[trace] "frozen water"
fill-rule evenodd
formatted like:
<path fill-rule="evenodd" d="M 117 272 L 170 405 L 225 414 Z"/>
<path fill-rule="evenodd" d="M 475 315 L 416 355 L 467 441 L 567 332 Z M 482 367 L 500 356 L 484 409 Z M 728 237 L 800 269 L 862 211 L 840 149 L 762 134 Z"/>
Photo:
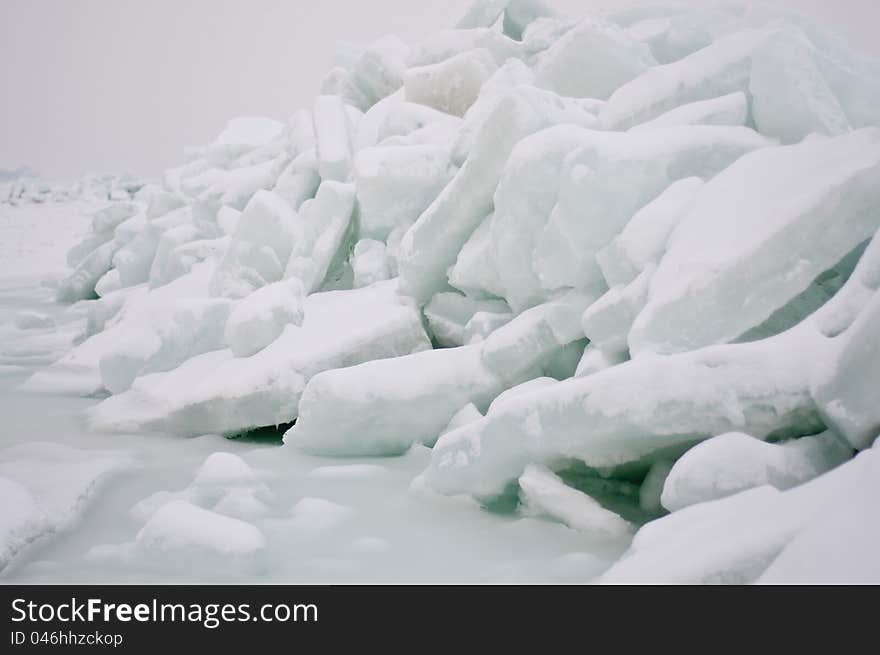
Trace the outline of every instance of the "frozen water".
<path fill-rule="evenodd" d="M 272 192 L 263 190 L 258 192 L 247 205 L 238 221 L 228 249 L 221 260 L 211 281 L 211 291 L 213 295 L 235 298 L 245 297 L 261 286 L 280 280 L 297 236 L 298 216 L 282 197 Z"/>
<path fill-rule="evenodd" d="M 531 462 L 546 463 L 561 458 L 580 460 L 590 467 L 607 467 L 649 460 L 689 446 L 699 440 L 737 429 L 762 437 L 791 430 L 814 431 L 822 426 L 807 387 L 809 367 L 795 356 L 805 341 L 783 334 L 774 341 L 716 347 L 670 357 L 650 357 L 609 368 L 520 396 L 484 419 L 443 436 L 434 448 L 429 479 L 438 491 L 484 495 L 497 494 Z"/>
<path fill-rule="evenodd" d="M 470 402 L 485 410 L 491 400 L 503 390 L 503 381 L 482 363 L 480 346 L 425 351 L 407 356 L 364 363 L 358 366 L 327 371 L 312 378 L 303 392 L 297 423 L 285 436 L 285 441 L 312 453 L 337 456 L 396 455 L 403 453 L 414 443 L 432 443 L 460 408 Z"/>
<path fill-rule="evenodd" d="M 733 93 L 719 97 L 687 104 L 675 108 L 654 119 L 632 127 L 630 131 L 639 131 L 678 125 L 726 125 L 741 126 L 747 124 L 749 113 L 749 103 L 746 94 L 740 90 Z"/>
<path fill-rule="evenodd" d="M 628 339 L 632 352 L 674 352 L 735 339 L 757 325 L 808 287 L 819 274 L 833 267 L 859 244 L 874 234 L 880 222 L 875 193 L 880 187 L 880 131 L 868 128 L 831 139 L 817 139 L 792 146 L 762 149 L 743 158 L 707 184 L 669 240 L 667 251 L 651 282 L 648 304 L 636 320 Z"/>
<path fill-rule="evenodd" d="M 447 148 L 430 145 L 414 145 L 410 146 L 383 146 L 362 149 L 354 158 L 354 177 L 360 209 L 360 228 L 362 237 L 385 240 L 394 227 L 411 225 L 430 204 L 448 182 L 454 172 L 449 162 L 449 152 Z"/>
<path fill-rule="evenodd" d="M 373 283 L 390 279 L 392 275 L 393 263 L 390 259 L 387 248 L 385 243 L 371 239 L 360 239 L 355 245 L 351 255 L 352 276 L 352 283 L 355 288 L 369 286 Z"/>
<path fill-rule="evenodd" d="M 528 511 L 540 514 L 545 514 L 562 522 L 574 529 L 585 533 L 589 539 L 603 545 L 626 546 L 635 531 L 633 526 L 616 514 L 604 508 L 588 495 L 566 486 L 560 479 L 549 470 L 541 466 L 529 465 L 519 479 L 522 496 Z"/>
<path fill-rule="evenodd" d="M 509 309 L 504 301 L 495 299 L 480 300 L 453 292 L 443 292 L 435 295 L 424 308 L 423 311 L 434 339 L 440 345 L 450 347 L 464 345 L 470 341 L 468 329 L 469 324 L 475 329 L 471 322 L 476 315 L 481 312 L 505 315 L 508 320 L 513 317 L 509 313 Z"/>
<path fill-rule="evenodd" d="M 507 160 L 519 140 L 551 124 L 565 122 L 590 125 L 595 124 L 595 117 L 578 104 L 566 102 L 554 94 L 526 87 L 518 87 L 504 96 L 492 110 L 475 138 L 467 161 L 406 234 L 401 244 L 400 269 L 402 290 L 423 303 L 436 293 L 445 290 L 448 270 L 454 263 L 461 248 L 493 207 L 493 197 Z"/>
<path fill-rule="evenodd" d="M 669 236 L 687 212 L 697 193 L 703 187 L 703 180 L 693 177 L 676 181 L 652 201 L 635 213 L 620 233 L 606 246 L 596 253 L 596 260 L 608 286 L 627 285 L 651 265 L 659 262 L 665 252 Z"/>
<path fill-rule="evenodd" d="M 107 477 L 123 468 L 128 463 L 124 452 L 83 450 L 52 442 L 29 441 L 0 449 L 0 487 L 4 496 L 3 510 L 0 514 L 0 569 L 6 567 L 23 549 L 37 540 L 48 536 L 74 522 L 92 495 L 98 491 L 99 486 Z"/>
<path fill-rule="evenodd" d="M 339 45 L 315 100 L 285 121 L 241 117 L 154 184 L 129 176 L 91 175 L 66 186 L 28 178 L 0 185 L 0 489 L 0 567 L 11 582 L 352 582 L 357 581 L 860 582 L 877 580 L 878 361 L 880 66 L 804 19 L 772 8 L 724 2 L 655 4 L 582 17 L 557 16 L 542 0 L 477 0 L 458 23 L 409 44 L 395 36 Z"/>
<path fill-rule="evenodd" d="M 314 129 L 316 141 L 316 148 L 320 177 L 325 180 L 346 181 L 350 173 L 351 165 L 351 137 L 349 124 L 345 106 L 340 97 L 333 95 L 320 95 L 315 99 L 314 114 Z"/>
<path fill-rule="evenodd" d="M 419 67 L 443 62 L 463 53 L 478 49 L 486 49 L 499 66 L 509 59 L 520 55 L 520 44 L 494 29 L 487 29 L 488 25 L 466 29 L 442 30 L 428 36 L 415 45 L 410 53 L 407 64 L 411 67 Z"/>
<path fill-rule="evenodd" d="M 236 357 L 248 357 L 272 343 L 283 331 L 287 324 L 302 325 L 304 313 L 303 307 L 304 295 L 302 284 L 297 277 L 264 286 L 238 302 L 229 314 L 225 324 L 225 342 Z"/>
<path fill-rule="evenodd" d="M 877 322 L 880 315 L 880 294 L 875 293 L 869 305 L 850 328 L 839 339 L 841 343 L 832 372 L 824 372 L 819 376 L 814 389 L 814 395 L 826 422 L 844 436 L 855 449 L 867 448 L 880 432 L 880 411 L 875 395 L 880 367 L 880 345 L 877 338 Z M 874 269 L 874 286 L 880 286 L 880 277 L 875 276 L 879 269 Z"/>
<path fill-rule="evenodd" d="M 785 29 L 764 43 L 753 53 L 751 77 L 749 90 L 752 96 L 752 112 L 756 126 L 762 133 L 779 138 L 784 143 L 795 143 L 814 133 L 836 136 L 850 130 L 850 125 L 844 110 L 826 81 L 815 59 L 820 55 L 804 33 L 797 29 Z"/>
<path fill-rule="evenodd" d="M 720 500 L 696 505 L 649 524 L 637 534 L 630 550 L 601 580 L 608 583 L 748 583 L 757 581 L 766 573 L 766 581 L 782 582 L 811 581 L 876 581 L 878 573 L 873 549 L 877 543 L 875 510 L 859 511 L 868 498 L 876 501 L 878 452 L 875 448 L 829 473 L 803 485 L 784 492 L 764 486 Z M 828 558 L 832 539 L 836 545 L 833 549 L 839 556 Z"/>
<path fill-rule="evenodd" d="M 353 228 L 355 205 L 355 189 L 353 185 L 330 181 L 321 184 L 313 201 L 301 212 L 306 222 L 296 236 L 284 273 L 285 277 L 297 277 L 302 283 L 304 292 L 308 294 L 317 291 L 327 282 L 329 277 L 347 256 L 353 236 Z"/>
<path fill-rule="evenodd" d="M 495 60 L 487 48 L 477 48 L 454 56 L 437 63 L 412 67 L 407 70 L 404 76 L 404 85 L 407 101 L 425 105 L 456 116 L 462 116 L 477 98 L 481 86 L 494 72 L 497 67 Z"/>
<path fill-rule="evenodd" d="M 740 433 L 731 433 L 712 438 L 694 447 L 675 463 L 665 480 L 661 500 L 664 509 L 677 511 L 687 506 L 736 494 L 742 491 L 767 485 L 783 490 L 796 486 L 821 474 L 850 459 L 852 450 L 831 432 L 805 437 L 780 444 L 770 444 Z"/>
<path fill-rule="evenodd" d="M 309 378 L 321 371 L 381 358 L 403 355 L 427 349 L 429 345 L 416 309 L 396 299 L 396 282 L 391 281 L 352 291 L 336 291 L 310 295 L 304 305 L 304 320 L 301 326 L 289 324 L 275 341 L 251 357 L 235 358 L 230 350 L 217 350 L 194 357 L 172 371 L 144 376 L 136 380 L 127 392 L 108 398 L 90 412 L 91 423 L 103 429 L 173 430 L 183 434 L 232 433 L 289 422 L 296 418 L 300 396 Z"/>
<path fill-rule="evenodd" d="M 564 96 L 601 99 L 606 99 L 617 89 L 656 64 L 648 47 L 630 37 L 622 30 L 611 24 L 606 24 L 587 19 L 566 33 L 537 58 L 536 71 L 537 81 L 540 85 Z M 591 65 L 586 62 L 602 62 L 601 65 Z"/>

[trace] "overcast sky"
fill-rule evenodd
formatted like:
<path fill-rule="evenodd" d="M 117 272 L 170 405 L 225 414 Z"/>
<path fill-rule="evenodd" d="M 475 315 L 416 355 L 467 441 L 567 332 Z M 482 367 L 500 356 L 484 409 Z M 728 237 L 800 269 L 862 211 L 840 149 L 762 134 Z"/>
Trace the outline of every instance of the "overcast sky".
<path fill-rule="evenodd" d="M 0 33 L 0 169 L 28 164 L 50 178 L 73 178 L 86 171 L 128 171 L 151 176 L 180 161 L 184 146 L 207 143 L 232 115 L 265 115 L 284 120 L 298 108 L 309 105 L 331 60 L 335 39 L 364 42 L 391 32 L 411 42 L 432 31 L 452 24 L 471 0 L 44 0 L 2 0 Z M 816 17 L 846 37 L 858 49 L 880 56 L 876 33 L 880 20 L 880 0 L 775 0 Z M 595 9 L 632 4 L 632 0 L 548 0 L 562 12 L 577 16 Z"/>

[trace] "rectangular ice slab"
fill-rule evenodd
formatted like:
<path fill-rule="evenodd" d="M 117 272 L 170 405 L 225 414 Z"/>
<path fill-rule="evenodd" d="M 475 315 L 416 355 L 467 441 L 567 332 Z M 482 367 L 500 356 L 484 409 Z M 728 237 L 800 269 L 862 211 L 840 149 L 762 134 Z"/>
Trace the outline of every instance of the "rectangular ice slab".
<path fill-rule="evenodd" d="M 328 95 L 320 95 L 315 98 L 314 113 L 314 127 L 320 176 L 324 180 L 346 181 L 349 176 L 351 168 L 351 144 L 348 119 L 344 103 L 338 96 Z"/>
<path fill-rule="evenodd" d="M 808 436 L 778 444 L 767 443 L 742 433 L 729 433 L 715 437 L 695 446 L 676 462 L 666 477 L 661 496 L 662 507 L 670 511 L 679 511 L 685 507 L 730 496 L 749 489 L 767 485 L 782 490 L 794 487 L 818 476 L 852 458 L 852 449 L 843 439 L 829 431 L 818 435 Z"/>
<path fill-rule="evenodd" d="M 800 353 L 810 351 L 818 360 L 826 343 L 814 333 L 806 337 L 789 333 L 761 342 L 715 347 L 668 357 L 652 357 L 627 363 L 519 396 L 482 419 L 442 436 L 433 450 L 429 478 L 435 489 L 446 494 L 468 493 L 485 497 L 501 492 L 507 483 L 519 476 L 528 463 L 550 463 L 567 457 L 597 468 L 648 460 L 724 432 L 739 430 L 761 437 L 791 430 L 804 435 L 822 428 L 808 388 L 810 365 Z"/>
<path fill-rule="evenodd" d="M 360 237 L 384 240 L 396 226 L 410 226 L 430 204 L 456 171 L 450 165 L 448 148 L 434 145 L 416 145 L 412 146 L 390 146 L 365 148 L 356 155 L 354 161 L 354 174 L 360 211 Z"/>
<path fill-rule="evenodd" d="M 770 30 L 744 30 L 717 40 L 710 45 L 676 62 L 652 68 L 614 92 L 600 113 L 600 118 L 604 126 L 610 129 L 626 129 L 655 118 L 681 105 L 713 98 L 738 91 L 747 91 L 751 73 L 751 56 L 755 49 L 774 33 Z"/>
<path fill-rule="evenodd" d="M 868 447 L 880 434 L 880 292 L 877 292 L 865 310 L 848 330 L 837 339 L 841 342 L 835 358 L 835 365 L 821 375 L 815 385 L 814 394 L 826 422 L 844 436 L 854 448 L 861 449 Z M 875 267 L 873 283 L 880 287 L 880 267 Z"/>
<path fill-rule="evenodd" d="M 611 24 L 589 19 L 585 19 L 558 39 L 551 47 L 537 57 L 536 72 L 538 85 L 565 96 L 587 98 L 606 99 L 617 89 L 657 63 L 647 46 L 631 38 L 626 32 Z"/>
<path fill-rule="evenodd" d="M 672 183 L 679 179 L 694 176 L 712 178 L 745 154 L 775 144 L 751 129 L 740 127 L 704 126 L 677 126 L 641 132 L 627 133 L 593 131 L 587 145 L 583 145 L 566 157 L 559 186 L 558 202 L 533 248 L 532 268 L 546 290 L 568 287 L 588 288 L 603 279 L 594 255 L 619 233 L 638 210 L 654 199 Z"/>
<path fill-rule="evenodd" d="M 334 264 L 347 257 L 353 236 L 353 215 L 355 208 L 355 185 L 325 180 L 320 186 L 314 199 L 302 213 L 306 220 L 300 222 L 299 231 L 291 249 L 284 274 L 285 278 L 293 276 L 299 278 L 307 295 L 321 288 Z"/>
<path fill-rule="evenodd" d="M 296 418 L 300 395 L 308 380 L 319 371 L 354 365 L 368 360 L 399 356 L 428 349 L 430 344 L 423 330 L 418 309 L 399 300 L 395 280 L 352 291 L 338 291 L 314 294 L 307 298 L 304 308 L 305 317 L 302 326 L 288 325 L 277 340 L 251 357 L 235 358 L 229 350 L 214 351 L 191 359 L 173 371 L 138 378 L 128 392 L 107 399 L 91 410 L 89 418 L 95 427 L 107 429 L 169 430 L 181 434 L 230 433 L 288 422 Z"/>
<path fill-rule="evenodd" d="M 876 556 L 880 541 L 877 519 L 877 500 L 880 495 L 880 451 L 876 447 L 829 473 L 783 493 L 767 485 L 720 500 L 698 504 L 648 524 L 637 533 L 630 549 L 602 578 L 602 582 L 612 584 L 746 584 L 761 581 L 780 583 L 863 583 L 880 581 L 880 567 Z"/>
<path fill-rule="evenodd" d="M 310 452 L 333 456 L 385 455 L 400 454 L 415 443 L 433 443 L 458 410 L 471 403 L 484 412 L 491 401 L 507 388 L 540 375 L 565 346 L 580 337 L 579 317 L 589 298 L 573 293 L 567 297 L 530 310 L 497 331 L 481 344 L 436 350 L 329 371 L 315 376 L 303 392 L 298 421 L 286 438 Z"/>
<path fill-rule="evenodd" d="M 560 478 L 547 468 L 530 464 L 518 481 L 521 490 L 520 495 L 530 513 L 547 515 L 585 534 L 587 540 L 597 545 L 614 546 L 625 548 L 629 543 L 635 530 L 634 526 L 587 495 L 566 485 Z"/>
<path fill-rule="evenodd" d="M 595 117 L 578 105 L 553 94 L 526 87 L 518 87 L 504 96 L 493 110 L 475 139 L 470 155 L 460 170 L 408 231 L 401 242 L 400 269 L 402 291 L 424 303 L 435 293 L 446 290 L 448 269 L 454 264 L 462 247 L 493 206 L 493 196 L 508 157 L 519 140 L 549 125 L 562 122 L 584 125 L 595 125 Z"/>
<path fill-rule="evenodd" d="M 831 139 L 816 138 L 795 146 L 765 149 L 745 156 L 709 183 L 700 191 L 689 213 L 670 237 L 668 248 L 652 280 L 648 303 L 637 319 L 628 339 L 631 352 L 671 353 L 734 340 L 765 320 L 775 311 L 806 289 L 818 275 L 832 267 L 880 227 L 880 129 L 868 128 Z"/>
<path fill-rule="evenodd" d="M 474 345 L 416 353 L 408 356 L 369 362 L 348 368 L 341 368 L 318 374 L 308 384 L 303 392 L 297 424 L 285 435 L 285 441 L 312 453 L 337 456 L 392 455 L 402 454 L 414 443 L 432 443 L 458 410 L 471 402 L 484 411 L 493 398 L 504 389 L 503 382 L 482 362 L 480 346 Z"/>
<path fill-rule="evenodd" d="M 749 116 L 749 103 L 746 94 L 740 90 L 730 94 L 677 107 L 651 121 L 637 125 L 629 130 L 634 132 L 678 125 L 722 125 L 741 126 L 746 124 Z"/>
<path fill-rule="evenodd" d="M 195 266 L 191 272 L 162 287 L 150 291 L 145 285 L 118 291 L 101 300 L 89 320 L 95 333 L 53 364 L 38 371 L 22 385 L 22 390 L 49 393 L 63 393 L 87 396 L 95 394 L 104 388 L 100 365 L 105 357 L 124 354 L 130 343 L 143 359 L 140 363 L 129 361 L 135 368 L 127 374 L 133 376 L 148 358 L 162 350 L 161 341 L 154 333 L 154 326 L 164 322 L 172 324 L 176 307 L 180 302 L 207 298 L 209 282 L 216 266 L 211 263 L 202 263 Z M 178 352 L 181 361 L 188 355 Z"/>
<path fill-rule="evenodd" d="M 404 75 L 404 87 L 407 101 L 422 104 L 456 116 L 462 116 L 475 101 L 482 85 L 498 67 L 488 49 L 479 48 L 464 52 L 439 63 L 409 68 Z"/>

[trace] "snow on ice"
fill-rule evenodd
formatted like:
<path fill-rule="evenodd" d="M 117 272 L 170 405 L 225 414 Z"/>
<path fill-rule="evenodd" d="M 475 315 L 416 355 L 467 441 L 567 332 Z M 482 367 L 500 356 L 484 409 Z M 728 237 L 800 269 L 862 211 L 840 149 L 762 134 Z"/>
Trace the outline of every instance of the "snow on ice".
<path fill-rule="evenodd" d="M 0 256 L 8 270 L 0 287 L 1 382 L 18 393 L 81 395 L 90 438 L 143 438 L 198 437 L 175 491 L 139 480 L 129 493 L 121 526 L 91 539 L 75 557 L 119 574 L 209 578 L 228 560 L 231 578 L 321 580 L 363 576 L 368 559 L 391 579 L 436 579 L 443 565 L 401 556 L 401 549 L 424 553 L 423 537 L 456 553 L 454 579 L 768 583 L 879 581 L 880 417 L 880 66 L 802 18 L 766 7 L 746 12 L 732 4 L 637 7 L 586 17 L 561 17 L 539 0 L 477 0 L 455 25 L 409 44 L 394 36 L 340 49 L 316 99 L 285 122 L 256 117 L 233 118 L 216 138 L 154 184 L 125 177 L 90 177 L 66 188 L 24 178 L 0 184 Z M 0 450 L 0 566 L 24 557 L 35 540 L 69 525 L 107 475 L 125 470 L 126 454 L 14 440 Z M 35 263 L 24 224 L 69 213 L 81 222 L 39 228 L 71 245 L 66 259 L 47 238 Z M 40 302 L 16 307 L 23 277 L 46 274 Z M 459 517 L 468 527 L 490 537 L 481 545 L 456 531 Z M 241 447 L 266 431 L 285 445 Z"/>

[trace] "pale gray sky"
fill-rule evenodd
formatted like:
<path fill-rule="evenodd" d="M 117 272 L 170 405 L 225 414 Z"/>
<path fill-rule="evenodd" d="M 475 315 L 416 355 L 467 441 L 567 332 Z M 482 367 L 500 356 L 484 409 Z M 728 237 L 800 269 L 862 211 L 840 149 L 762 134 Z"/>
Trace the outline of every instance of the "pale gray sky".
<path fill-rule="evenodd" d="M 309 105 L 330 62 L 336 39 L 365 42 L 391 32 L 409 42 L 452 23 L 471 2 L 468 0 L 2 0 L 0 31 L 0 169 L 29 164 L 50 178 L 73 178 L 86 171 L 128 171 L 152 176 L 181 160 L 183 147 L 208 142 L 235 115 L 265 115 L 284 120 L 298 108 Z M 880 55 L 876 34 L 880 19 L 879 0 L 775 0 L 815 17 L 847 38 L 856 49 Z M 633 0 L 548 0 L 563 13 L 580 16 L 596 9 L 632 4 Z"/>

